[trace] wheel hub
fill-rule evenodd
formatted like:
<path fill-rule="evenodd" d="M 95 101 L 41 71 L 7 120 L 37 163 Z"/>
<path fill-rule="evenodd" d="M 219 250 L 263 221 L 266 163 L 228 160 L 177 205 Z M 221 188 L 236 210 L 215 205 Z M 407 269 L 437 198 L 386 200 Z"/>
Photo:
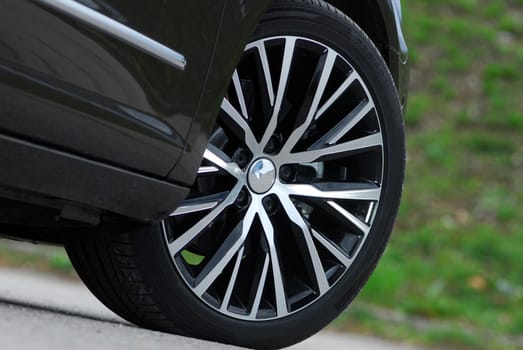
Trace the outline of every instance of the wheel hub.
<path fill-rule="evenodd" d="M 270 190 L 275 182 L 276 178 L 276 168 L 273 162 L 266 158 L 262 158 L 255 161 L 251 166 L 248 171 L 247 176 L 247 181 L 250 189 L 257 194 L 261 194 L 265 193 Z"/>

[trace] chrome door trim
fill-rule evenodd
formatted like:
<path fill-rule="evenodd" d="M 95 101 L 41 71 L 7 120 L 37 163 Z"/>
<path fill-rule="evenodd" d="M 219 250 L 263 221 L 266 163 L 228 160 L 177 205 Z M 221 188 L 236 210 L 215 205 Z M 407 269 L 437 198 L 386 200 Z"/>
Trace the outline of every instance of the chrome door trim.
<path fill-rule="evenodd" d="M 37 2 L 64 13 L 82 21 L 112 36 L 117 39 L 125 42 L 181 70 L 184 70 L 187 62 L 183 55 L 126 26 L 119 22 L 73 0 L 35 0 Z"/>

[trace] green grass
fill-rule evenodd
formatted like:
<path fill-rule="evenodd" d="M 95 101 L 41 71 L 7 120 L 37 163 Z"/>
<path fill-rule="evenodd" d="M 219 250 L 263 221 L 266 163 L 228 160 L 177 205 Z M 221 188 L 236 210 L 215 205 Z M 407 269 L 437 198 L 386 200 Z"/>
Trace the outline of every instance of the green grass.
<path fill-rule="evenodd" d="M 477 0 L 425 0 L 405 1 L 405 27 L 413 53 L 411 91 L 408 110 L 405 117 L 408 137 L 408 162 L 404 197 L 395 231 L 388 249 L 374 274 L 352 307 L 339 318 L 334 328 L 363 331 L 412 342 L 446 347 L 484 349 L 499 348 L 506 349 L 523 348 L 523 281 L 523 219 L 523 77 L 523 1 Z M 383 316 L 384 312 L 375 312 L 376 307 L 401 317 L 395 320 Z"/>
<path fill-rule="evenodd" d="M 4 240 L 0 240 L 0 266 L 21 268 L 53 273 L 58 274 L 64 277 L 72 278 L 76 278 L 76 274 L 63 248 L 32 245 L 28 243 L 22 243 L 12 242 Z"/>

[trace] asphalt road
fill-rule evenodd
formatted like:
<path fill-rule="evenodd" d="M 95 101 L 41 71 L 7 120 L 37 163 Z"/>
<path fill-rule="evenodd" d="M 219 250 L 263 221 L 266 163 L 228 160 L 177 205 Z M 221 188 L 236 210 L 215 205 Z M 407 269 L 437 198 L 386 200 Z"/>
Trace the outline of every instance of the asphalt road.
<path fill-rule="evenodd" d="M 21 270 L 0 269 L 0 349 L 39 349 L 43 350 L 70 349 L 87 350 L 124 349 L 128 350 L 173 348 L 179 350 L 194 350 L 203 349 L 208 350 L 239 349 L 231 346 L 178 336 L 149 331 L 132 326 L 111 312 L 95 299 L 84 286 L 74 281 L 65 280 L 52 276 L 36 274 L 32 272 Z M 308 350 L 325 349 L 332 350 L 363 349 L 370 350 L 374 349 L 413 350 L 413 347 L 388 342 L 378 339 L 356 335 L 337 334 L 325 332 L 317 335 L 306 341 L 291 348 L 295 350 Z"/>

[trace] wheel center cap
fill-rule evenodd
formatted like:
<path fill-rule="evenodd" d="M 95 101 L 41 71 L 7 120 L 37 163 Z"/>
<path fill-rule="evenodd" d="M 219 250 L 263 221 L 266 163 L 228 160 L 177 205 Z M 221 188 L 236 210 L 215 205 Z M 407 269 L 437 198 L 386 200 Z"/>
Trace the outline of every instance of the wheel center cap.
<path fill-rule="evenodd" d="M 261 194 L 267 192 L 273 185 L 276 179 L 276 169 L 274 163 L 268 159 L 262 158 L 255 161 L 251 166 L 248 172 L 248 182 L 250 189 L 256 193 Z"/>

